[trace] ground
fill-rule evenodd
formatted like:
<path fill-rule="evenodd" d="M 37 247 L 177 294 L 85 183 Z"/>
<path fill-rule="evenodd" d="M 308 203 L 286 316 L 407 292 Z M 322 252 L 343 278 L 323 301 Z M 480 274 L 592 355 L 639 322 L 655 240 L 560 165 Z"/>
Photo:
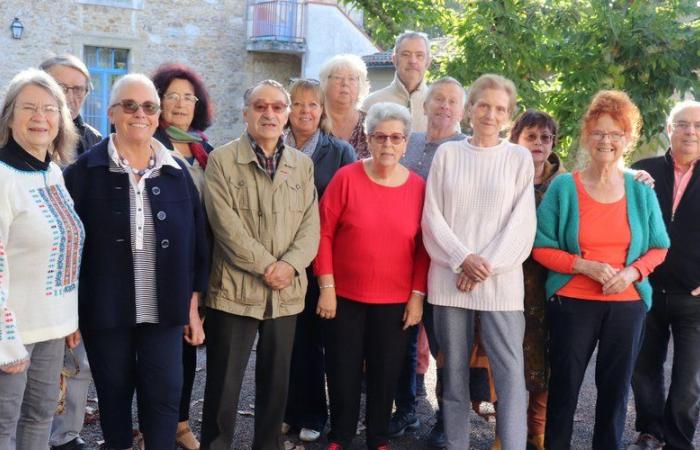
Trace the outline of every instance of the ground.
<path fill-rule="evenodd" d="M 572 442 L 572 450 L 590 449 L 595 409 L 594 361 L 589 366 L 581 392 L 574 425 L 574 432 Z M 435 379 L 434 360 L 425 379 L 428 396 L 418 402 L 418 411 L 422 425 L 420 430 L 414 433 L 409 433 L 398 439 L 392 440 L 390 448 L 394 450 L 415 450 L 428 449 L 423 440 L 433 423 L 432 413 L 436 405 L 434 390 Z M 254 378 L 254 368 L 255 352 L 253 352 L 243 385 L 234 448 L 236 450 L 246 450 L 250 448 L 253 428 Z M 193 396 L 190 422 L 195 434 L 199 435 L 205 374 L 205 348 L 201 347 L 198 352 L 198 367 Z M 494 438 L 494 424 L 485 421 L 472 412 L 471 417 L 471 450 L 488 450 Z M 636 436 L 634 429 L 635 410 L 632 395 L 630 395 L 626 428 L 623 440 L 626 447 Z M 98 423 L 87 424 L 82 435 L 91 445 L 95 445 L 102 438 Z M 325 439 L 321 438 L 318 443 L 304 444 L 305 450 L 315 450 L 324 449 Z M 359 449 L 364 448 L 364 434 L 359 434 L 352 448 Z M 288 438 L 291 443 L 301 444 L 296 435 L 289 434 Z M 89 406 L 96 407 L 94 392 L 91 390 Z M 700 438 L 696 434 L 695 447 L 700 449 Z M 667 362 L 666 371 L 670 376 L 670 368 Z"/>

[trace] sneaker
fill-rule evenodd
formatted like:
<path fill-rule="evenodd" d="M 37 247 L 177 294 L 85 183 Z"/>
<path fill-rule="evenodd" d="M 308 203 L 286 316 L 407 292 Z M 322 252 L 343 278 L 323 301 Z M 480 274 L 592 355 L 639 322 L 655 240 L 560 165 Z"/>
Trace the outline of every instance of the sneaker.
<path fill-rule="evenodd" d="M 280 430 L 281 434 L 284 435 L 288 434 L 290 432 L 291 428 L 290 424 L 283 422 Z"/>
<path fill-rule="evenodd" d="M 640 433 L 640 434 L 634 444 L 631 445 L 626 449 L 631 450 L 656 450 L 661 449 L 664 445 L 664 443 L 656 438 L 654 435 L 647 433 Z"/>
<path fill-rule="evenodd" d="M 388 450 L 388 446 L 386 445 L 381 445 L 377 447 L 376 446 L 376 450 Z"/>
<path fill-rule="evenodd" d="M 497 435 L 496 438 L 493 444 L 491 445 L 490 450 L 502 450 L 502 445 L 499 437 Z"/>
<path fill-rule="evenodd" d="M 427 438 L 427 443 L 428 447 L 441 449 L 446 447 L 446 438 L 445 434 L 443 421 L 438 419 L 429 432 Z"/>
<path fill-rule="evenodd" d="M 414 412 L 401 412 L 397 411 L 392 415 L 388 429 L 388 438 L 394 438 L 402 436 L 407 431 L 417 431 L 420 427 L 420 421 Z"/>
<path fill-rule="evenodd" d="M 299 433 L 299 437 L 301 441 L 308 442 L 313 442 L 319 439 L 319 438 L 321 434 L 319 431 L 307 428 L 302 428 Z"/>
<path fill-rule="evenodd" d="M 333 442 L 329 442 L 326 448 L 326 450 L 342 450 L 342 445 L 338 444 L 340 443 Z"/>
<path fill-rule="evenodd" d="M 416 374 L 416 397 L 420 397 L 423 398 L 427 396 L 427 393 L 425 387 L 424 379 L 424 375 L 422 374 Z"/>

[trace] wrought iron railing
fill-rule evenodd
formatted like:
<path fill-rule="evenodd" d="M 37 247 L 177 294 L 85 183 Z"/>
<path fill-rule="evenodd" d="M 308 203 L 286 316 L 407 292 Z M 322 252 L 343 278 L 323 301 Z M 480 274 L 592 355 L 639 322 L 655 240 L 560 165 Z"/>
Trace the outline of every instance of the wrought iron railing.
<path fill-rule="evenodd" d="M 300 43 L 304 42 L 304 3 L 300 1 L 288 0 L 276 0 L 258 1 L 250 0 L 249 6 L 250 10 L 249 32 L 248 37 L 252 40 L 273 40 L 294 43 Z"/>

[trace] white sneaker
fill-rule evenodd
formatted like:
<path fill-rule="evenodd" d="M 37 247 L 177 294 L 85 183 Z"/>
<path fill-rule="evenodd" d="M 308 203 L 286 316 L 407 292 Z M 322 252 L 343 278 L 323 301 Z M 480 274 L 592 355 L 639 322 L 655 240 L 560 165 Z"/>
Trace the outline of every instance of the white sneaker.
<path fill-rule="evenodd" d="M 313 442 L 319 439 L 319 438 L 321 434 L 320 432 L 315 430 L 306 428 L 302 428 L 300 431 L 299 436 L 300 440 L 301 440 L 305 442 Z"/>
<path fill-rule="evenodd" d="M 283 422 L 281 426 L 281 434 L 285 435 L 289 433 L 291 427 L 288 423 L 284 422 Z"/>

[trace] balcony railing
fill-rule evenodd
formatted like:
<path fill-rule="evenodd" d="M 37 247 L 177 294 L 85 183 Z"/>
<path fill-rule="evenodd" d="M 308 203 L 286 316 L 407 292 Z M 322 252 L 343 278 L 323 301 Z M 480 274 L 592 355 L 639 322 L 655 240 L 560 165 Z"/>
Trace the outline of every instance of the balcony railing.
<path fill-rule="evenodd" d="M 306 48 L 304 34 L 304 3 L 292 0 L 278 0 L 256 1 L 251 0 L 249 4 L 248 43 L 248 50 L 290 52 L 303 52 Z"/>

